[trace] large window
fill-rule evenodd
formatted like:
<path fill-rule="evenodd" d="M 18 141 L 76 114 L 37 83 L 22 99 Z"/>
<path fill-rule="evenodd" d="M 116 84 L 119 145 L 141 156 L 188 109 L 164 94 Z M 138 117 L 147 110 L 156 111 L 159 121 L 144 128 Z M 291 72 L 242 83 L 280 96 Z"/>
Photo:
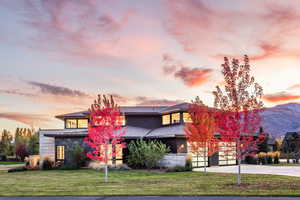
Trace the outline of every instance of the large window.
<path fill-rule="evenodd" d="M 88 126 L 88 119 L 66 119 L 65 123 L 65 127 L 68 128 L 87 128 Z"/>
<path fill-rule="evenodd" d="M 183 115 L 183 122 L 186 123 L 192 123 L 192 120 L 190 114 L 186 112 L 184 112 Z"/>
<path fill-rule="evenodd" d="M 162 118 L 162 123 L 163 125 L 167 125 L 170 124 L 171 120 L 170 118 L 170 114 L 166 114 L 168 115 L 163 115 Z"/>
<path fill-rule="evenodd" d="M 64 146 L 56 146 L 56 159 L 59 160 L 64 160 L 65 158 L 65 151 Z"/>
<path fill-rule="evenodd" d="M 172 113 L 171 117 L 172 119 L 172 124 L 180 123 L 180 113 Z"/>

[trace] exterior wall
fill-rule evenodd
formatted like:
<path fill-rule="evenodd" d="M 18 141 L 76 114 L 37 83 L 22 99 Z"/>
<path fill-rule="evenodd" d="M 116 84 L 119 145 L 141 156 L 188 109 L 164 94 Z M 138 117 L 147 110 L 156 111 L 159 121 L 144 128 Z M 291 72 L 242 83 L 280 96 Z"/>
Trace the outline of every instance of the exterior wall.
<path fill-rule="evenodd" d="M 55 146 L 64 146 L 65 152 L 64 151 L 65 157 L 64 163 L 67 164 L 71 164 L 73 162 L 72 155 L 73 150 L 75 146 L 76 145 L 78 144 L 84 147 L 82 148 L 89 148 L 84 144 L 83 139 L 83 137 L 59 137 L 55 138 Z"/>
<path fill-rule="evenodd" d="M 161 116 L 157 115 L 152 116 L 148 116 L 144 115 L 145 116 L 137 115 L 127 115 L 126 118 L 126 125 L 138 127 L 150 129 L 152 129 L 156 128 L 161 127 Z"/>
<path fill-rule="evenodd" d="M 44 136 L 44 132 L 42 131 L 40 131 L 39 134 L 39 150 L 41 158 L 48 157 L 53 160 L 55 159 L 55 139 L 52 137 L 48 137 Z"/>
<path fill-rule="evenodd" d="M 171 153 L 167 154 L 160 160 L 158 165 L 160 166 L 158 167 L 171 168 L 172 168 L 176 166 L 185 166 L 186 164 L 186 158 L 187 154 L 183 153 L 184 154 L 176 154 Z"/>
<path fill-rule="evenodd" d="M 162 139 L 158 139 L 162 142 L 167 145 L 170 149 L 170 153 L 187 153 L 187 147 L 186 138 L 164 138 Z"/>

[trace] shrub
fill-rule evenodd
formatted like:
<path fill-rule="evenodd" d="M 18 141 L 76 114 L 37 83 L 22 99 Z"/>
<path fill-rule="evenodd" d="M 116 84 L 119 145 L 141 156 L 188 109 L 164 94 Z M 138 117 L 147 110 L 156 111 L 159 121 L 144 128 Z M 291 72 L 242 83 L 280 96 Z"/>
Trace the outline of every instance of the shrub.
<path fill-rule="evenodd" d="M 8 170 L 8 173 L 16 172 L 20 172 L 28 170 L 24 167 L 18 167 L 16 168 L 12 168 Z"/>
<path fill-rule="evenodd" d="M 263 165 L 267 164 L 266 154 L 267 155 L 265 152 L 260 152 L 258 155 L 258 160 L 259 164 L 263 164 Z"/>
<path fill-rule="evenodd" d="M 90 162 L 88 167 L 95 170 L 104 170 L 105 166 L 105 164 L 99 161 L 94 161 Z M 120 164 L 122 165 L 113 166 L 115 165 L 108 165 L 109 170 L 119 170 L 121 171 L 130 170 L 132 169 L 125 164 Z"/>
<path fill-rule="evenodd" d="M 154 141 L 149 141 L 147 142 L 141 139 L 140 139 L 136 141 L 132 141 L 128 146 L 129 151 L 128 160 L 129 165 L 136 168 L 141 168 L 145 167 L 149 169 L 156 167 L 158 161 L 163 158 L 164 155 L 168 152 L 169 152 L 169 148 L 164 144 L 162 142 L 153 140 Z"/>
<path fill-rule="evenodd" d="M 274 154 L 275 156 L 274 152 L 268 152 L 266 156 L 267 162 L 269 164 L 273 164 Z"/>
<path fill-rule="evenodd" d="M 7 156 L 4 154 L 0 154 L 0 161 L 7 161 Z"/>
<path fill-rule="evenodd" d="M 257 164 L 258 161 L 257 156 L 258 155 L 250 155 L 246 156 L 245 160 L 246 164 Z"/>
<path fill-rule="evenodd" d="M 192 171 L 192 168 L 186 166 L 182 166 L 178 165 L 172 168 L 168 168 L 166 171 L 167 172 L 181 172 Z"/>
<path fill-rule="evenodd" d="M 57 169 L 62 170 L 74 170 L 79 169 L 78 166 L 79 165 L 73 164 L 65 164 L 63 165 L 62 165 Z"/>
<path fill-rule="evenodd" d="M 72 152 L 72 157 L 74 165 L 76 165 L 78 169 L 79 168 L 85 165 L 85 163 L 87 159 L 86 155 L 82 146 L 78 144 L 76 144 Z"/>
<path fill-rule="evenodd" d="M 45 170 L 49 170 L 53 169 L 54 163 L 49 157 L 45 157 L 43 161 L 42 162 L 42 169 Z"/>
<path fill-rule="evenodd" d="M 278 164 L 281 162 L 279 160 L 280 156 L 280 152 L 278 151 L 276 152 L 274 152 L 274 164 Z"/>
<path fill-rule="evenodd" d="M 185 167 L 186 171 L 192 171 L 193 167 L 192 166 L 192 158 L 193 157 L 189 156 L 186 158 L 186 162 Z"/>
<path fill-rule="evenodd" d="M 17 156 L 22 160 L 20 161 L 24 161 L 25 157 L 29 156 L 29 154 L 27 148 L 25 144 L 20 143 L 20 144 L 17 145 L 16 150 L 16 156 Z"/>

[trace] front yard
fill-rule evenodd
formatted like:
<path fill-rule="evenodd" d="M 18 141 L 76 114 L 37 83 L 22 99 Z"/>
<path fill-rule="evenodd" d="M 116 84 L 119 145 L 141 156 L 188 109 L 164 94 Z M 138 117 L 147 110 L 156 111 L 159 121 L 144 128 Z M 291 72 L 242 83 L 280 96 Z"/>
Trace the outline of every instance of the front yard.
<path fill-rule="evenodd" d="M 188 172 L 156 173 L 145 171 L 136 170 L 128 171 L 109 171 L 110 184 L 103 184 L 103 173 L 98 171 L 90 170 L 52 170 L 50 171 L 30 171 L 11 173 L 0 171 L 0 196 L 10 196 L 65 195 L 260 195 L 283 196 L 300 196 L 300 178 L 294 177 L 271 175 L 242 175 L 243 186 L 239 186 L 235 185 L 236 178 L 235 174 L 210 173 L 206 175 L 201 172 Z"/>

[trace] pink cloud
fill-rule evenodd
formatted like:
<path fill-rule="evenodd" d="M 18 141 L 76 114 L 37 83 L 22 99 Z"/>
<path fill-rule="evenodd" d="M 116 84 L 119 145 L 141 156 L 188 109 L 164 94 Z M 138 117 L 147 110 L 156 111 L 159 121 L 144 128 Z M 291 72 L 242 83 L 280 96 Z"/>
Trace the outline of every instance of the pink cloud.
<path fill-rule="evenodd" d="M 288 94 L 290 93 L 282 92 L 278 92 L 280 93 L 270 94 L 264 95 L 264 97 L 263 97 L 266 101 L 271 102 L 275 102 L 275 103 L 284 101 L 288 101 L 300 99 L 300 95 Z"/>
<path fill-rule="evenodd" d="M 26 124 L 30 126 L 34 126 L 42 124 L 46 122 L 47 122 L 51 121 L 48 116 L 44 115 L 35 114 L 25 113 L 11 112 L 7 112 L 5 113 L 0 113 L 0 118 L 2 118 L 12 120 Z"/>

